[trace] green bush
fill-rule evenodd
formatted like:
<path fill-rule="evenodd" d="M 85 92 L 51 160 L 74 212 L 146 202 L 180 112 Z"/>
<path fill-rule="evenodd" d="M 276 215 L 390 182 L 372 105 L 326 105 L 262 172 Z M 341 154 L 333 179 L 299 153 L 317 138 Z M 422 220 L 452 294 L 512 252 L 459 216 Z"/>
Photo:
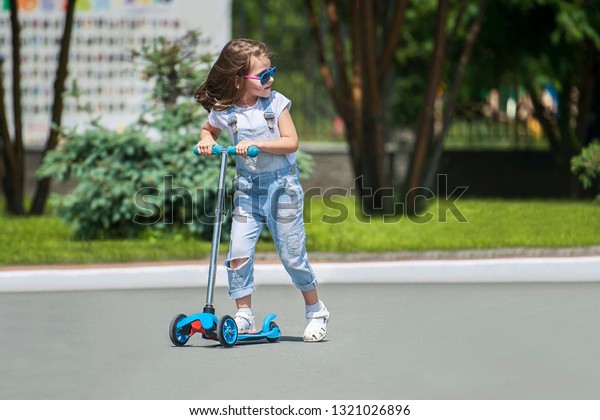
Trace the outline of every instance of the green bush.
<path fill-rule="evenodd" d="M 77 238 L 87 239 L 129 238 L 144 235 L 150 236 L 185 233 L 210 237 L 214 215 L 219 173 L 219 160 L 200 158 L 192 154 L 192 148 L 197 142 L 201 125 L 206 116 L 201 106 L 193 102 L 192 93 L 194 85 L 204 79 L 209 63 L 208 56 L 198 60 L 190 52 L 197 43 L 196 34 L 189 34 L 172 44 L 163 39 L 135 54 L 143 61 L 143 76 L 152 86 L 149 110 L 141 115 L 138 121 L 120 132 L 102 127 L 95 119 L 87 129 L 62 129 L 64 140 L 57 148 L 46 155 L 38 171 L 38 177 L 51 176 L 59 180 L 77 179 L 78 185 L 70 195 L 53 200 L 55 210 L 62 220 L 71 225 Z M 306 176 L 312 169 L 311 157 L 300 153 L 299 165 Z M 228 168 L 228 180 L 234 176 L 233 157 Z M 196 70 L 203 63 L 204 71 Z M 225 139 L 220 143 L 227 144 L 229 140 Z M 230 215 L 225 222 L 230 223 Z"/>
<path fill-rule="evenodd" d="M 571 170 L 578 178 L 582 183 L 585 189 L 591 189 L 596 183 L 596 188 L 600 193 L 600 142 L 596 140 L 582 150 L 580 154 L 572 158 L 571 163 Z M 598 194 L 595 199 L 596 202 L 600 204 L 600 194 Z"/>
<path fill-rule="evenodd" d="M 204 233 L 210 221 L 209 215 L 217 186 L 218 168 L 214 159 L 201 159 L 190 153 L 195 141 L 195 135 L 165 135 L 161 141 L 153 142 L 139 127 L 130 126 L 121 133 L 100 128 L 87 130 L 79 134 L 71 134 L 61 147 L 47 154 L 38 172 L 40 176 L 52 175 L 59 180 L 76 179 L 80 182 L 73 192 L 54 203 L 58 215 L 73 227 L 75 235 L 82 239 L 135 237 L 150 227 L 164 231 L 186 227 L 189 232 Z"/>

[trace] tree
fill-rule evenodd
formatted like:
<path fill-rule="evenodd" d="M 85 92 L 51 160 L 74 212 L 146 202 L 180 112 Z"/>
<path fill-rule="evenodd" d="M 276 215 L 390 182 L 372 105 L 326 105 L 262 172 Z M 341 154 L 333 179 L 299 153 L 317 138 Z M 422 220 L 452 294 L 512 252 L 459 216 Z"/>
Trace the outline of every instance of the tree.
<path fill-rule="evenodd" d="M 388 75 L 400 38 L 409 0 L 377 2 L 360 1 L 349 4 L 345 2 L 339 3 L 334 0 L 327 0 L 324 11 L 328 23 L 333 60 L 333 64 L 328 63 L 325 41 L 321 32 L 316 10 L 313 6 L 312 0 L 305 0 L 317 50 L 321 75 L 337 112 L 344 122 L 353 170 L 359 181 L 356 185 L 356 192 L 359 197 L 368 197 L 373 192 L 390 186 L 384 170 L 384 107 L 389 89 L 389 80 Z M 363 208 L 370 213 L 375 212 L 377 205 L 373 200 L 363 200 Z M 342 30 L 350 33 L 349 42 L 345 42 Z M 346 27 L 342 28 L 344 21 Z"/>
<path fill-rule="evenodd" d="M 11 140 L 4 104 L 4 89 L 0 89 L 0 121 L 1 125 L 0 136 L 0 156 L 4 163 L 5 171 L 2 182 L 7 204 L 7 209 L 11 214 L 20 215 L 25 215 L 24 199 L 25 159 L 22 126 L 20 75 L 20 32 L 17 0 L 9 0 L 12 38 L 12 67 L 13 93 L 14 136 Z M 62 37 L 54 87 L 54 97 L 53 101 L 50 132 L 45 146 L 44 153 L 55 148 L 57 144 L 63 108 L 63 96 L 67 74 L 70 42 L 74 16 L 74 11 L 76 0 L 67 0 L 65 7 L 65 24 Z M 50 189 L 50 177 L 38 180 L 35 194 L 30 211 L 31 214 L 42 214 Z M 0 88 L 2 82 L 0 77 Z"/>
<path fill-rule="evenodd" d="M 76 0 L 68 0 L 66 7 L 66 12 L 64 30 L 61 40 L 60 52 L 54 87 L 54 97 L 52 109 L 51 124 L 49 135 L 44 150 L 43 157 L 49 151 L 55 149 L 58 143 L 63 109 L 63 94 L 65 90 L 65 84 L 68 73 L 67 69 L 70 45 L 74 16 L 74 11 Z M 42 214 L 50 192 L 51 177 L 45 177 L 38 180 L 31 208 L 31 214 L 40 215 Z"/>
<path fill-rule="evenodd" d="M 414 198 L 419 187 L 428 186 L 423 181 L 427 174 L 435 171 L 440 159 L 431 159 L 432 152 L 442 148 L 459 87 L 482 21 L 486 0 L 476 3 L 474 11 L 466 12 L 471 3 L 463 0 L 458 6 L 448 0 L 439 0 L 436 7 L 432 2 L 415 3 L 409 10 L 409 0 L 339 2 L 328 0 L 323 10 L 329 30 L 329 40 L 325 40 L 321 30 L 319 15 L 311 0 L 305 0 L 319 58 L 321 74 L 337 111 L 344 121 L 354 172 L 359 181 L 356 192 L 359 197 L 366 198 L 372 194 L 390 195 L 382 192 L 397 187 L 404 193 L 408 190 L 407 211 L 415 212 Z M 428 68 L 426 82 L 418 96 L 420 112 L 408 123 L 416 127 L 416 141 L 405 186 L 392 185 L 391 174 L 386 171 L 384 146 L 389 127 L 399 122 L 390 112 L 392 86 L 396 85 L 399 73 L 403 78 L 416 77 L 422 80 L 423 66 Z M 399 61 L 400 41 L 407 38 L 405 21 L 408 11 L 417 16 L 421 25 L 429 18 L 427 9 L 436 10 L 436 18 L 432 30 L 424 34 L 424 38 L 416 41 L 413 33 L 411 49 L 418 43 L 419 54 L 428 49 L 427 44 L 433 44 L 429 63 L 412 70 L 405 70 Z M 453 73 L 452 94 L 446 105 L 449 114 L 444 117 L 446 128 L 440 136 L 433 131 L 434 104 L 438 95 L 440 83 L 447 78 L 448 73 Z M 387 213 L 392 209 L 389 203 L 362 199 L 364 211 L 371 213 L 383 210 Z M 456 66 L 451 66 L 447 59 L 449 51 L 463 51 Z M 341 35 L 346 32 L 351 33 L 348 41 Z M 470 30 L 463 34 L 465 25 L 470 25 Z M 331 44 L 331 51 L 327 51 L 326 46 Z M 462 16 L 473 17 L 470 21 Z M 435 138 L 435 147 L 430 148 Z"/>

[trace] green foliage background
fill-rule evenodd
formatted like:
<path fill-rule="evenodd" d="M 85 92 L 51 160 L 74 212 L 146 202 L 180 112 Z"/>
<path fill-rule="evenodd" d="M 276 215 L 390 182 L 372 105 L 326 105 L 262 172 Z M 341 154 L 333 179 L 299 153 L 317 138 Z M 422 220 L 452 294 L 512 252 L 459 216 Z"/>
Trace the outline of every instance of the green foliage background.
<path fill-rule="evenodd" d="M 577 175 L 582 184 L 585 189 L 591 189 L 595 183 L 598 194 L 595 199 L 596 203 L 600 204 L 600 141 L 595 140 L 588 146 L 582 149 L 581 153 L 571 159 L 571 168 L 574 174 Z"/>

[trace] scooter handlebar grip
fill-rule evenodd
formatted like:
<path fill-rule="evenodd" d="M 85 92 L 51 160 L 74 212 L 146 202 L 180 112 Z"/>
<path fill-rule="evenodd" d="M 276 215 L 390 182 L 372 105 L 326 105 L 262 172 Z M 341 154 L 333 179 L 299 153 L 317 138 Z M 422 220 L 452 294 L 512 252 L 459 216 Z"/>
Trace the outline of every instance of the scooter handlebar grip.
<path fill-rule="evenodd" d="M 253 158 L 259 155 L 259 150 L 257 146 L 250 146 L 248 150 L 248 156 Z"/>
<path fill-rule="evenodd" d="M 213 155 L 217 155 L 221 154 L 222 148 L 222 146 L 218 145 L 214 145 L 212 149 L 212 153 Z M 199 156 L 201 156 L 200 152 L 198 150 L 197 146 L 194 146 L 193 151 L 194 155 Z"/>
<path fill-rule="evenodd" d="M 250 157 L 254 157 L 258 156 L 259 152 L 259 150 L 257 146 L 250 146 L 247 153 L 249 158 Z M 228 146 L 227 151 L 228 155 L 232 156 L 236 156 L 237 154 L 235 146 Z"/>
<path fill-rule="evenodd" d="M 248 150 L 248 157 L 256 157 L 259 153 L 258 147 L 254 146 L 250 146 Z M 212 150 L 212 155 L 219 155 L 222 153 L 223 147 L 219 145 L 213 145 Z M 236 151 L 235 146 L 229 146 L 227 149 L 227 154 L 233 156 L 237 155 Z M 193 153 L 197 156 L 201 156 L 196 145 L 193 149 Z"/>
<path fill-rule="evenodd" d="M 212 149 L 212 153 L 213 155 L 217 155 L 221 154 L 222 146 L 216 145 L 214 145 Z M 193 151 L 194 155 L 198 156 L 202 156 L 198 150 L 197 146 L 194 146 Z"/>

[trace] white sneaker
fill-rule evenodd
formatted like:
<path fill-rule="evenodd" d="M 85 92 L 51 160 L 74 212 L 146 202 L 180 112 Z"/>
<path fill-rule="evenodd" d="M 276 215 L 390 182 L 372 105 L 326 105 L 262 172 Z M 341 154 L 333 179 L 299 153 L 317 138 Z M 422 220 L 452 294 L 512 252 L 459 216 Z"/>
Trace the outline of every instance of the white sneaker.
<path fill-rule="evenodd" d="M 322 304 L 322 309 L 317 312 L 306 312 L 307 324 L 304 333 L 304 342 L 318 342 L 323 340 L 326 336 L 327 330 L 327 326 L 330 316 L 328 311 L 324 304 L 320 303 Z"/>
<path fill-rule="evenodd" d="M 237 312 L 234 317 L 234 319 L 238 328 L 238 334 L 247 334 L 255 332 L 255 321 L 254 316 L 243 312 Z"/>

